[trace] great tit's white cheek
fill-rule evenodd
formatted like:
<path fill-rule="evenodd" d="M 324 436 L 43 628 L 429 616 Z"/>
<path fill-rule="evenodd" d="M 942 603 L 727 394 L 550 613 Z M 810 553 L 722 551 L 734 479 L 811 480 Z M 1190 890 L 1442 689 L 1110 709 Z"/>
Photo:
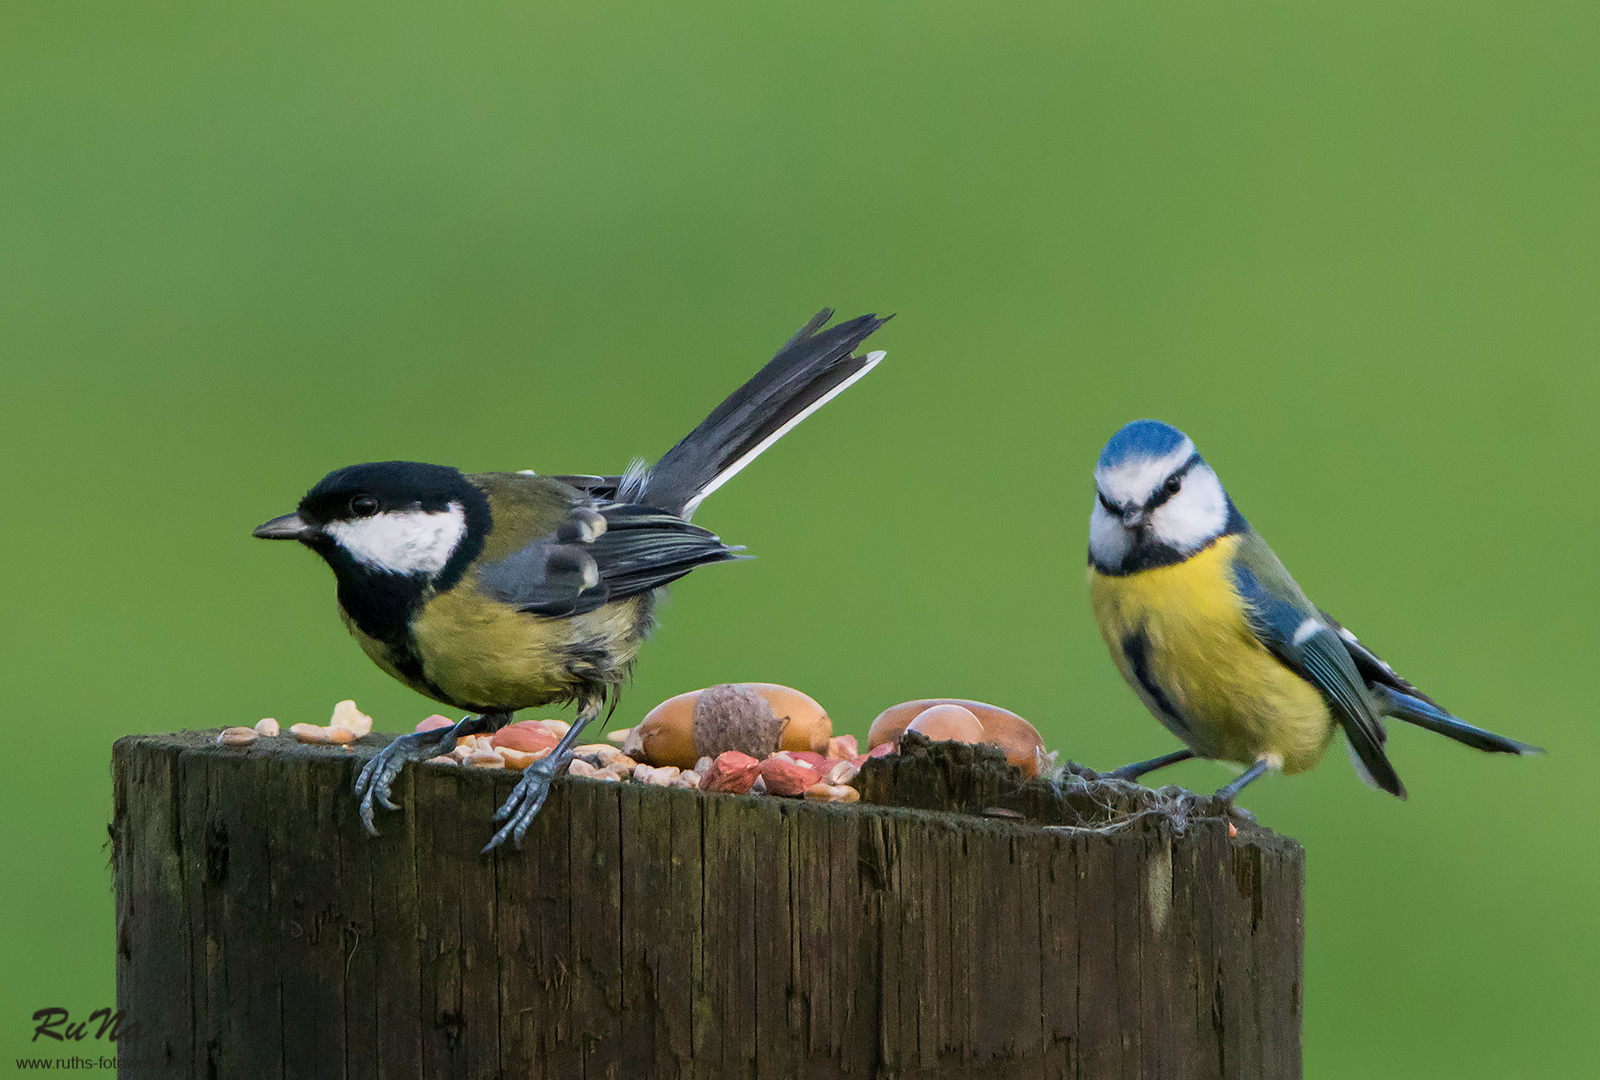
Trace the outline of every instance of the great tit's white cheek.
<path fill-rule="evenodd" d="M 1197 550 L 1223 532 L 1228 520 L 1227 498 L 1214 472 L 1206 465 L 1198 465 L 1187 474 L 1179 491 L 1152 514 L 1153 534 L 1164 545 L 1185 553 Z"/>
<path fill-rule="evenodd" d="M 1128 531 L 1117 518 L 1107 512 L 1097 499 L 1091 514 L 1090 527 L 1090 551 L 1097 564 L 1109 567 L 1119 566 L 1130 549 L 1130 539 Z"/>
<path fill-rule="evenodd" d="M 366 518 L 335 522 L 326 527 L 326 532 L 359 564 L 375 571 L 399 575 L 433 576 L 444 568 L 466 532 L 466 515 L 461 503 L 451 502 L 445 511 L 410 510 L 385 512 Z"/>
<path fill-rule="evenodd" d="M 1140 506 L 1146 503 L 1171 474 L 1189 460 L 1195 449 L 1192 441 L 1185 437 L 1177 447 L 1159 458 L 1138 457 L 1107 468 L 1097 468 L 1095 478 L 1099 490 L 1114 502 L 1127 506 Z"/>

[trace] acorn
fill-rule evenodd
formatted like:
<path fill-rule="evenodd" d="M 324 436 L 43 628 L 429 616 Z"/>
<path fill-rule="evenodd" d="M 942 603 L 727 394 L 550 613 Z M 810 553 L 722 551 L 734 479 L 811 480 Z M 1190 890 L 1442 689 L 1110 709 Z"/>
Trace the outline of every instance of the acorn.
<path fill-rule="evenodd" d="M 702 691 L 696 690 L 677 695 L 659 704 L 646 715 L 623 746 L 623 751 L 654 766 L 671 765 L 690 770 L 702 755 L 696 754 L 693 731 L 694 704 Z M 770 683 L 742 683 L 737 685 L 754 691 L 766 700 L 782 726 L 778 747 L 784 750 L 826 753 L 832 732 L 832 724 L 825 711 L 814 699 L 792 688 Z"/>
<path fill-rule="evenodd" d="M 1019 767 L 1025 776 L 1034 776 L 1037 771 L 1036 749 L 1042 750 L 1045 744 L 1034 726 L 1018 715 L 999 707 L 967 699 L 921 699 L 899 704 L 883 711 L 874 721 L 869 731 L 868 745 L 873 751 L 881 746 L 897 744 L 905 730 L 925 712 L 936 706 L 953 705 L 961 707 L 973 715 L 982 726 L 985 735 L 979 740 L 997 746 L 1005 752 L 1008 763 Z"/>
<path fill-rule="evenodd" d="M 1019 767 L 1025 777 L 1037 776 L 1040 755 L 1044 750 L 1044 743 L 1038 731 L 1026 720 L 1002 709 L 992 708 L 987 716 L 979 715 L 985 734 L 984 742 L 1000 747 L 1005 753 L 1008 764 Z"/>
<path fill-rule="evenodd" d="M 954 741 L 968 743 L 979 743 L 984 741 L 985 729 L 972 712 L 962 706 L 953 704 L 943 704 L 931 707 L 923 711 L 907 726 L 906 730 L 919 733 L 934 741 Z"/>
<path fill-rule="evenodd" d="M 623 751 L 655 767 L 670 765 L 692 769 L 700 756 L 695 750 L 692 720 L 694 703 L 700 691 L 691 691 L 670 698 L 654 707 L 634 730 L 634 739 L 624 744 Z M 632 741 L 638 742 L 638 754 L 632 754 Z"/>
<path fill-rule="evenodd" d="M 750 686 L 741 684 L 720 684 L 701 691 L 694 703 L 692 713 L 692 734 L 697 756 L 715 756 L 725 751 L 734 750 L 760 759 L 778 749 L 784 726 L 766 697 Z"/>
<path fill-rule="evenodd" d="M 780 684 L 759 683 L 742 684 L 761 694 L 769 703 L 784 726 L 779 749 L 790 751 L 808 751 L 826 755 L 832 731 L 832 722 L 821 705 L 808 695 Z"/>

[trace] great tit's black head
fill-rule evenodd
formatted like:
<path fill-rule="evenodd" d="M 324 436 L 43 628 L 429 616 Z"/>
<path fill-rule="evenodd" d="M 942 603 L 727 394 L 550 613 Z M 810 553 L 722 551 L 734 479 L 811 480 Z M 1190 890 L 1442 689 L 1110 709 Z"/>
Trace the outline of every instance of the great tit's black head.
<path fill-rule="evenodd" d="M 490 522 L 486 495 L 455 468 L 412 462 L 381 462 L 349 466 L 330 473 L 304 496 L 297 511 L 260 525 L 252 534 L 262 538 L 299 540 L 323 556 L 342 578 L 348 573 L 427 580 L 442 588 L 441 578 L 456 578 L 481 547 Z"/>

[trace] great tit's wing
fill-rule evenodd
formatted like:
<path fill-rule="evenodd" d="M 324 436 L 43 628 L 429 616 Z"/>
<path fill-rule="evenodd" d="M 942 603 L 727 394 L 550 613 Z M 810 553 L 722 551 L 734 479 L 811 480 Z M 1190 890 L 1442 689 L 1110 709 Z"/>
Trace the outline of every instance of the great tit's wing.
<path fill-rule="evenodd" d="M 662 511 L 636 505 L 596 503 L 573 505 L 554 528 L 504 557 L 479 566 L 478 585 L 487 595 L 531 614 L 553 617 L 573 616 L 595 610 L 606 603 L 650 591 L 687 574 L 697 566 L 741 557 L 712 533 Z"/>
<path fill-rule="evenodd" d="M 593 499 L 607 501 L 614 500 L 622 480 L 621 476 L 565 475 L 552 475 L 545 478 L 563 483 L 578 490 Z"/>
<path fill-rule="evenodd" d="M 1542 753 L 1540 748 L 1479 728 L 1456 717 L 1397 673 L 1391 666 L 1362 644 L 1353 633 L 1325 612 L 1319 612 L 1320 616 L 1334 628 L 1358 670 L 1377 699 L 1380 711 L 1486 752 L 1523 754 Z"/>
<path fill-rule="evenodd" d="M 647 592 L 676 580 L 701 565 L 744 558 L 742 548 L 725 545 L 716 535 L 673 514 L 634 504 L 609 504 L 602 509 L 607 529 L 587 546 L 596 562 L 601 581 L 607 585 L 612 601 Z"/>
<path fill-rule="evenodd" d="M 1234 584 L 1244 601 L 1250 626 L 1260 641 L 1289 668 L 1316 687 L 1338 719 L 1367 779 L 1375 786 L 1404 800 L 1405 788 L 1383 751 L 1386 735 L 1378 710 L 1356 665 L 1337 630 L 1315 608 L 1264 541 L 1253 531 L 1246 533 L 1233 562 Z"/>

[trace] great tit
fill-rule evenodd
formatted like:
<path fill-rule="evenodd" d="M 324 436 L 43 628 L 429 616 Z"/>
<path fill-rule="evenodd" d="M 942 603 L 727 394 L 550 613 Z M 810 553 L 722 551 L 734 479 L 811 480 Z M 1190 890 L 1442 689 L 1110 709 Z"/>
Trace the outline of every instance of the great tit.
<path fill-rule="evenodd" d="M 1346 736 L 1354 769 L 1371 785 L 1404 799 L 1406 790 L 1385 753 L 1384 716 L 1395 717 L 1485 751 L 1528 755 L 1540 749 L 1462 722 L 1404 679 L 1327 613 L 1314 606 L 1260 535 L 1246 522 L 1188 436 L 1163 422 L 1141 419 L 1125 426 L 1105 445 L 1095 469 L 1097 496 L 1090 522 L 1088 577 L 1094 615 L 1117 668 L 1144 704 L 1188 748 L 1111 772 L 1127 780 L 1194 756 L 1245 765 L 1244 773 L 1216 793 L 1226 800 L 1271 768 L 1297 774 L 1317 764 L 1339 727 Z"/>
<path fill-rule="evenodd" d="M 292 512 L 255 528 L 254 537 L 300 541 L 323 558 L 335 573 L 340 614 L 362 649 L 383 671 L 432 699 L 472 713 L 451 727 L 398 737 L 369 761 L 356 782 L 361 820 L 374 836 L 373 802 L 394 811 L 390 785 L 405 763 L 449 753 L 460 737 L 499 729 L 517 709 L 576 701 L 578 713 L 570 729 L 548 756 L 529 767 L 493 820 L 502 824 L 484 850 L 490 851 L 512 835 L 518 845 L 581 734 L 615 695 L 653 624 L 655 591 L 702 565 L 744 557 L 690 519 L 700 503 L 796 425 L 873 369 L 886 354 L 853 355 L 856 347 L 888 320 L 868 314 L 823 330 L 833 312 L 824 309 L 783 346 L 775 357 L 651 468 L 638 459 L 620 476 L 539 476 L 528 472 L 464 474 L 450 467 L 410 462 L 367 463 L 335 470 L 315 485 Z"/>

